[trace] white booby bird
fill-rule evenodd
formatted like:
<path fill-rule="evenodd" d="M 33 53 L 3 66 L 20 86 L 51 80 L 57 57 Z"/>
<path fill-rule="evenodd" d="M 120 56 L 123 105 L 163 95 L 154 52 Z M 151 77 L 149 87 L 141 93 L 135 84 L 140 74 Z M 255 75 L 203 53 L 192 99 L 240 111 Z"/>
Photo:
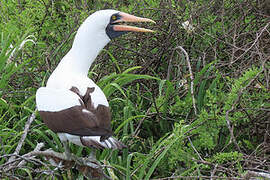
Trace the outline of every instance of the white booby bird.
<path fill-rule="evenodd" d="M 57 133 L 67 152 L 67 140 L 80 146 L 94 147 L 100 149 L 108 148 L 115 149 L 121 149 L 126 146 L 114 138 L 111 128 L 111 116 L 107 99 L 102 91 L 92 80 L 88 78 L 88 72 L 91 65 L 99 53 L 110 40 L 128 32 L 154 32 L 151 30 L 122 24 L 122 22 L 154 22 L 152 19 L 137 17 L 132 15 L 114 10 L 101 10 L 94 13 L 87 18 L 79 28 L 74 40 L 72 47 L 68 53 L 63 58 L 49 78 L 45 87 L 41 87 L 37 90 L 36 97 L 36 102 L 39 113 L 44 122 L 53 132 Z"/>

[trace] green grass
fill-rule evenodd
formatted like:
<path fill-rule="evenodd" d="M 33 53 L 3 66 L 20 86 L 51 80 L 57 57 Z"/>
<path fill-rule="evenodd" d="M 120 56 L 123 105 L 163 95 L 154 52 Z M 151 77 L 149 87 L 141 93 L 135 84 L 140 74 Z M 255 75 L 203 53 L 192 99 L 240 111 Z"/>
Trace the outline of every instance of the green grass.
<path fill-rule="evenodd" d="M 104 172 L 113 179 L 151 179 L 175 176 L 180 178 L 184 177 L 210 177 L 213 172 L 219 177 L 244 177 L 250 167 L 256 167 L 258 171 L 269 172 L 269 152 L 267 155 L 267 145 L 269 138 L 269 111 L 270 107 L 269 78 L 269 42 L 267 6 L 263 6 L 263 1 L 226 1 L 223 5 L 215 1 L 137 1 L 114 1 L 110 0 L 98 1 L 42 1 L 26 0 L 24 1 L 1 1 L 0 8 L 0 127 L 0 167 L 1 179 L 5 179 L 26 177 L 30 179 L 84 179 L 83 174 L 73 168 L 57 170 L 43 157 L 37 158 L 47 165 L 29 161 L 21 168 L 16 168 L 5 174 L 3 166 L 14 152 L 23 133 L 25 124 L 35 109 L 35 92 L 40 86 L 44 86 L 51 73 L 71 46 L 76 30 L 87 16 L 97 10 L 111 8 L 155 20 L 157 25 L 141 25 L 158 31 L 153 34 L 130 33 L 111 42 L 100 54 L 89 72 L 89 76 L 101 87 L 108 99 L 112 114 L 112 127 L 116 137 L 129 147 L 121 153 L 109 150 L 97 151 L 97 158 L 105 167 Z M 63 147 L 57 135 L 47 128 L 38 114 L 31 126 L 19 154 L 23 155 L 33 151 L 37 144 L 41 142 L 45 143 L 44 149 L 51 149 L 58 152 L 64 152 Z M 190 89 L 191 81 L 188 67 L 183 55 L 172 50 L 180 44 L 189 55 L 193 77 L 195 105 L 198 111 L 195 115 Z M 70 144 L 73 153 L 81 157 L 87 156 L 91 149 Z M 180 23 L 189 20 L 195 28 L 192 33 L 187 33 Z M 233 129 L 234 141 L 231 137 L 228 121 Z M 167 80 L 168 70 L 171 74 Z"/>

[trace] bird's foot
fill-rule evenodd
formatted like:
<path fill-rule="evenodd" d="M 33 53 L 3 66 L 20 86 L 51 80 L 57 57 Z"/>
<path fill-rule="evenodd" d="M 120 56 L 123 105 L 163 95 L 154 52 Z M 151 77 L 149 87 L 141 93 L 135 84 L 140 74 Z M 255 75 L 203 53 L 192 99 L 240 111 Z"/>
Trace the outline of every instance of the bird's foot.
<path fill-rule="evenodd" d="M 82 159 L 84 164 L 85 164 L 93 168 L 100 168 L 101 166 L 99 162 L 95 159 L 90 158 L 88 157 L 89 158 L 84 158 Z"/>
<path fill-rule="evenodd" d="M 65 151 L 63 154 L 66 159 L 66 160 L 73 161 L 77 164 L 80 165 L 87 165 L 91 167 L 98 168 L 101 166 L 99 162 L 97 161 L 96 156 L 96 150 L 94 149 L 93 148 L 90 154 L 87 158 L 82 158 L 75 156 L 77 155 L 72 154 L 69 148 L 68 143 L 69 142 L 65 141 L 63 143 Z"/>
<path fill-rule="evenodd" d="M 66 159 L 70 161 L 72 160 L 72 156 L 73 156 L 69 151 L 65 151 L 63 154 Z"/>
<path fill-rule="evenodd" d="M 99 162 L 97 161 L 96 156 L 96 149 L 92 149 L 91 152 L 88 157 L 84 158 L 85 165 L 86 164 L 87 164 L 92 167 L 96 166 L 97 168 L 101 166 Z"/>
<path fill-rule="evenodd" d="M 89 161 L 97 161 L 96 158 L 96 149 L 92 149 L 88 157 Z"/>
<path fill-rule="evenodd" d="M 68 160 L 72 160 L 72 156 L 73 156 L 70 150 L 68 145 L 68 141 L 64 141 L 63 143 L 64 149 L 64 153 L 63 154 L 66 158 Z"/>

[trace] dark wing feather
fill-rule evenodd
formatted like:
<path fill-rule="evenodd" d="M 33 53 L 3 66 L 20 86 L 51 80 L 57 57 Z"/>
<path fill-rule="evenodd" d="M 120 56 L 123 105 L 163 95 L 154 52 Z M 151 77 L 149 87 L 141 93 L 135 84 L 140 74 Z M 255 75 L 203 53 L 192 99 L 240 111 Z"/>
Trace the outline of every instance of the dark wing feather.
<path fill-rule="evenodd" d="M 81 106 L 77 105 L 60 111 L 55 112 L 43 111 L 39 111 L 42 118 L 45 124 L 53 131 L 57 133 L 67 133 L 75 135 L 84 136 L 101 136 L 101 139 L 106 139 L 112 135 L 111 126 L 111 116 L 109 108 L 103 105 L 100 105 L 96 108 L 93 106 L 90 93 L 94 91 L 94 88 L 88 88 L 86 94 L 82 97 L 77 87 L 72 87 L 70 90 L 78 95 L 80 99 L 79 99 Z"/>

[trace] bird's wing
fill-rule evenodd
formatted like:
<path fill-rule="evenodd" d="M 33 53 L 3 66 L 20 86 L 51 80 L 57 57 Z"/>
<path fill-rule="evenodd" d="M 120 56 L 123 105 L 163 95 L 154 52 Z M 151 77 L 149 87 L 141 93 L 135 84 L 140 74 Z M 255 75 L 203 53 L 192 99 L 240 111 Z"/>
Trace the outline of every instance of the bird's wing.
<path fill-rule="evenodd" d="M 88 88 L 86 93 L 83 97 L 77 88 L 73 86 L 70 90 L 60 89 L 54 89 L 46 87 L 42 87 L 38 89 L 36 96 L 37 107 L 44 122 L 51 130 L 57 133 L 68 133 L 72 135 L 85 136 L 101 136 L 101 140 L 106 139 L 112 135 L 111 126 L 110 128 L 111 120 L 111 116 L 110 112 L 109 107 L 100 104 L 95 108 L 91 99 L 91 94 L 96 88 Z"/>

